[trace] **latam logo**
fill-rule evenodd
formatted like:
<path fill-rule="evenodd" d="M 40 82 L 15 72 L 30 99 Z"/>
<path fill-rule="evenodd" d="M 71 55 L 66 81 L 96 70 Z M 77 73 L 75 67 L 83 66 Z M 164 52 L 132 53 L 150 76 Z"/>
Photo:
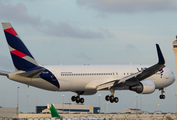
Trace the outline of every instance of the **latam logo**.
<path fill-rule="evenodd" d="M 160 74 L 161 76 L 162 79 L 162 76 L 164 72 L 164 71 L 165 70 L 161 69 L 155 74 Z M 140 72 L 146 70 L 148 68 L 139 68 L 141 69 L 137 68 L 138 72 Z"/>

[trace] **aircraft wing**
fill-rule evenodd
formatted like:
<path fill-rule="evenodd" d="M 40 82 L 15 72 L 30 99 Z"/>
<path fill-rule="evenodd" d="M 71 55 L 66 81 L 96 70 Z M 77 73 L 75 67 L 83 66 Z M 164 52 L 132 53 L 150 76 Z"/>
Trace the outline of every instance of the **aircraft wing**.
<path fill-rule="evenodd" d="M 118 87 L 119 85 L 123 83 L 125 85 L 129 86 L 136 85 L 138 82 L 147 78 L 154 74 L 160 70 L 165 67 L 165 61 L 159 46 L 160 45 L 156 44 L 157 52 L 159 61 L 158 62 L 158 63 L 140 72 L 135 73 L 125 77 L 119 80 L 115 80 L 105 83 L 102 84 L 97 86 L 97 90 L 108 88 L 109 89 L 114 87 Z"/>

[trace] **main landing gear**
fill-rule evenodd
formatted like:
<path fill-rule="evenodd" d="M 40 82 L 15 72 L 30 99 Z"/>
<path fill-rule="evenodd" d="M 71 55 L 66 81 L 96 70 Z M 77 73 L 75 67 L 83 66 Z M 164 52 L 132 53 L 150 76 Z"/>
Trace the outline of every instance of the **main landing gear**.
<path fill-rule="evenodd" d="M 165 95 L 163 95 L 164 91 L 165 93 L 164 88 L 158 90 L 161 90 L 161 95 L 158 97 L 161 99 L 165 99 Z"/>
<path fill-rule="evenodd" d="M 115 90 L 114 89 L 110 89 L 111 95 L 109 96 L 108 94 L 105 98 L 106 101 L 110 101 L 111 103 L 115 102 L 116 104 L 119 100 L 118 97 L 114 97 Z"/>
<path fill-rule="evenodd" d="M 118 97 L 114 97 L 113 95 L 110 96 L 108 95 L 105 97 L 106 101 L 110 101 L 111 103 L 115 102 L 116 104 L 119 100 Z"/>
<path fill-rule="evenodd" d="M 73 102 L 76 101 L 76 103 L 84 103 L 84 98 L 80 98 L 79 94 L 78 96 L 72 96 L 71 99 Z"/>

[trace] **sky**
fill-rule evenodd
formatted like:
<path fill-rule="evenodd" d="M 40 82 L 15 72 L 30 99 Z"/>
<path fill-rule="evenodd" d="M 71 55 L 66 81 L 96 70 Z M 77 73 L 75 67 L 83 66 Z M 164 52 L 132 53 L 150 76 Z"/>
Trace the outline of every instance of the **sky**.
<path fill-rule="evenodd" d="M 160 46 L 166 61 L 165 65 L 175 73 L 176 73 L 175 62 L 175 56 L 173 51 L 172 42 L 176 40 L 177 30 L 177 0 L 132 0 L 62 0 L 0 0 L 0 22 L 10 22 L 13 26 L 36 60 L 43 65 L 81 65 L 85 64 L 100 65 L 104 64 L 108 65 L 119 64 L 155 64 L 157 61 L 157 56 L 155 44 L 158 43 Z M 71 96 L 76 95 L 71 92 L 54 92 L 43 90 L 30 86 L 12 81 L 3 76 L 0 76 L 0 106 L 7 107 L 17 107 L 17 91 L 19 86 L 19 111 L 25 112 L 35 112 L 35 105 L 44 106 L 48 103 L 62 103 L 62 95 L 64 95 L 64 103 L 71 103 Z M 166 100 L 160 100 L 158 96 L 162 93 L 157 89 L 154 93 L 146 95 L 140 94 L 136 98 L 136 93 L 131 91 L 116 91 L 114 95 L 119 97 L 119 103 L 115 104 L 108 103 L 107 108 L 108 112 L 122 112 L 126 109 L 135 107 L 136 99 L 138 99 L 138 107 L 145 111 L 152 112 L 156 111 L 158 108 L 158 104 L 160 104 L 159 109 L 164 112 L 176 112 L 176 82 L 175 82 L 165 90 Z M 8 47 L 3 32 L 2 26 L 0 26 L 0 70 L 8 71 L 12 72 L 14 69 Z M 98 108 L 99 104 L 99 99 L 98 95 L 101 94 L 100 100 L 101 112 L 104 112 L 105 96 L 111 92 L 107 91 L 99 91 L 94 95 L 84 96 L 86 105 L 93 105 Z"/>

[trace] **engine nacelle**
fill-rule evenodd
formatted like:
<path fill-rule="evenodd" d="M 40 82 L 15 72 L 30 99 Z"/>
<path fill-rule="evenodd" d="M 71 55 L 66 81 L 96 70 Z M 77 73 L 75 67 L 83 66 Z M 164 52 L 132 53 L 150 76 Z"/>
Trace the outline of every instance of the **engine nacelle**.
<path fill-rule="evenodd" d="M 140 81 L 140 83 L 136 85 L 128 87 L 130 88 L 128 89 L 136 92 L 140 94 L 149 94 L 154 92 L 155 90 L 155 83 L 151 81 L 147 80 L 142 80 L 144 81 Z"/>

